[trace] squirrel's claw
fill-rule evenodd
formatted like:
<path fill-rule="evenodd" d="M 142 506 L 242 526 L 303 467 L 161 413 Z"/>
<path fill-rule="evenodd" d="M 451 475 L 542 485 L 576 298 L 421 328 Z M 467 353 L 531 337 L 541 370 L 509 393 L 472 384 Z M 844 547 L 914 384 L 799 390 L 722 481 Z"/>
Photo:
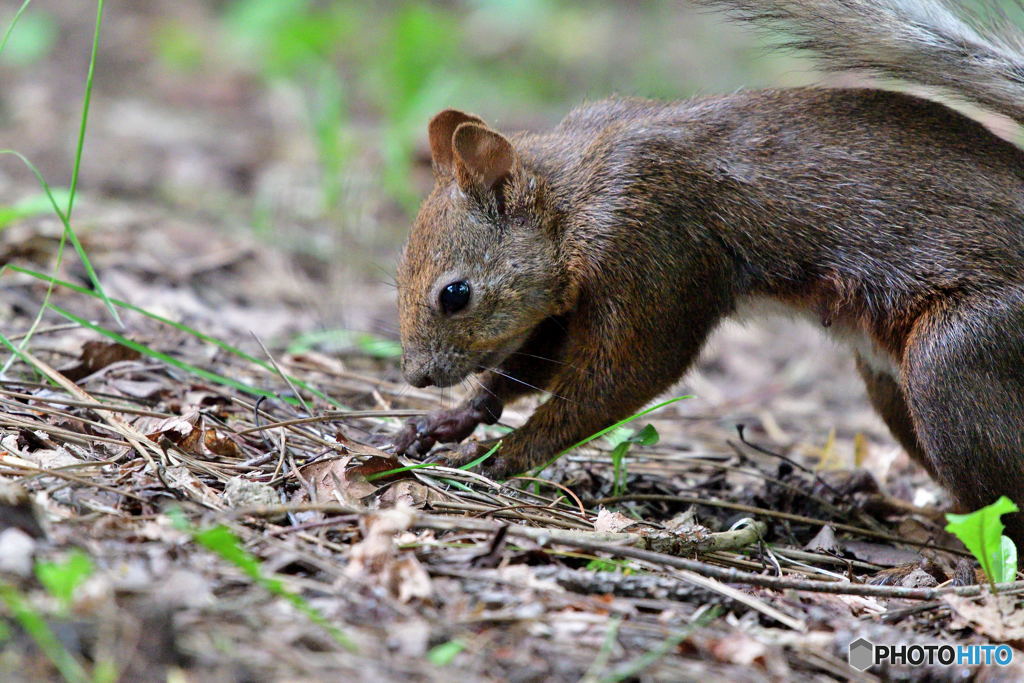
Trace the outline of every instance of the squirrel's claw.
<path fill-rule="evenodd" d="M 426 455 L 436 443 L 456 443 L 468 437 L 482 420 L 482 415 L 478 409 L 467 406 L 462 406 L 454 409 L 437 411 L 410 419 L 397 434 L 394 440 L 395 452 L 413 457 L 421 457 Z"/>

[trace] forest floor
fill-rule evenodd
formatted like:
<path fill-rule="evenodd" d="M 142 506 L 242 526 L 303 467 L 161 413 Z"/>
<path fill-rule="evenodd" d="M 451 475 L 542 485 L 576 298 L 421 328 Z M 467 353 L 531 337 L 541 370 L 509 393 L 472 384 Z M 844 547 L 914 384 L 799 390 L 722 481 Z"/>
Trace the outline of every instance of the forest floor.
<path fill-rule="evenodd" d="M 372 182 L 353 175 L 343 188 L 341 228 L 325 234 L 301 208 L 317 187 L 300 172 L 310 152 L 279 153 L 304 135 L 269 115 L 263 92 L 243 79 L 211 74 L 201 89 L 131 65 L 136 16 L 110 17 L 118 59 L 102 64 L 73 224 L 112 306 L 98 296 L 82 263 L 68 247 L 57 284 L 49 282 L 63 229 L 57 218 L 31 208 L 0 229 L 0 333 L 16 345 L 33 332 L 0 379 L 0 677 L 4 680 L 278 680 L 734 680 L 1023 679 L 1024 656 L 1016 649 L 1014 667 L 878 666 L 863 674 L 847 665 L 848 645 L 860 637 L 879 644 L 1024 644 L 1019 594 L 979 595 L 968 553 L 943 529 L 947 497 L 899 448 L 870 409 L 848 354 L 807 323 L 783 320 L 722 327 L 693 371 L 664 400 L 687 395 L 571 452 L 534 477 L 494 482 L 474 472 L 434 467 L 392 472 L 413 463 L 392 454 L 391 440 L 406 418 L 458 402 L 460 392 L 413 389 L 402 381 L 396 357 L 394 291 L 379 271 L 390 272 L 407 220 L 376 195 Z M 52 177 L 69 166 L 69 153 L 53 141 L 73 139 L 78 111 L 60 96 L 72 84 L 65 69 L 12 74 L 5 101 L 5 137 Z M 41 194 L 30 173 L 6 160 L 0 170 L 0 206 L 31 207 Z M 499 436 L 525 420 L 534 404 L 524 401 L 477 437 Z M 290 230 L 267 233 L 253 228 L 252 195 L 270 198 L 262 209 Z M 80 55 L 83 46 L 70 41 L 57 50 Z M 70 23 L 91 20 L 68 9 Z"/>

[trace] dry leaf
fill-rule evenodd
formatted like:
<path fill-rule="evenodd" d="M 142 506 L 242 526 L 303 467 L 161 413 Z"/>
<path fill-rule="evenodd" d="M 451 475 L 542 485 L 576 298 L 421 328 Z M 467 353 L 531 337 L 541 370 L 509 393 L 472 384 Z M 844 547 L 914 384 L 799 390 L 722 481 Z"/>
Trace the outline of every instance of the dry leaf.
<path fill-rule="evenodd" d="M 428 599 L 432 592 L 432 583 L 429 575 L 414 554 L 406 552 L 392 562 L 386 564 L 382 574 L 383 584 L 388 588 L 390 593 L 398 598 L 400 602 L 408 602 L 415 598 Z"/>
<path fill-rule="evenodd" d="M 895 567 L 910 564 L 916 564 L 922 559 L 919 552 L 907 550 L 888 545 L 856 540 L 846 540 L 843 544 L 845 551 L 857 559 L 885 567 Z"/>
<path fill-rule="evenodd" d="M 417 598 L 428 599 L 433 591 L 429 575 L 412 552 L 398 553 L 395 540 L 396 535 L 408 529 L 415 517 L 415 513 L 410 508 L 396 507 L 364 517 L 361 523 L 363 527 L 363 540 L 353 545 L 349 563 L 345 570 L 347 576 L 363 579 L 384 587 L 393 595 L 403 602 Z"/>
<path fill-rule="evenodd" d="M 238 508 L 255 507 L 275 505 L 279 503 L 278 495 L 274 488 L 264 483 L 249 480 L 242 477 L 234 477 L 227 482 L 223 495 L 224 502 L 231 508 Z"/>
<path fill-rule="evenodd" d="M 347 474 L 351 478 L 360 476 L 365 478 L 402 467 L 401 463 L 394 456 L 388 455 L 373 455 L 347 470 Z M 405 475 L 405 473 L 395 473 L 397 474 L 381 477 L 378 481 L 382 483 L 389 481 L 393 481 L 397 478 Z"/>
<path fill-rule="evenodd" d="M 76 457 L 66 448 L 62 446 L 55 448 L 38 448 L 34 450 L 24 450 L 19 447 L 19 435 L 11 434 L 0 440 L 0 445 L 10 454 L 34 467 L 45 469 L 51 469 L 82 464 L 82 460 Z M 13 462 L 9 455 L 6 460 Z M 45 433 L 39 432 L 42 436 L 46 437 Z"/>
<path fill-rule="evenodd" d="M 163 437 L 180 446 L 183 442 L 190 443 L 194 441 L 198 444 L 198 435 L 194 435 L 195 427 L 198 422 L 200 415 L 198 411 L 193 411 L 180 416 L 173 416 L 159 421 L 147 430 L 146 437 L 157 443 Z"/>
<path fill-rule="evenodd" d="M 366 481 L 364 477 L 358 474 L 350 475 L 348 465 L 353 456 L 323 459 L 300 468 L 300 473 L 312 485 L 318 501 L 339 500 L 345 504 L 362 507 L 362 499 L 376 492 L 378 487 Z"/>
<path fill-rule="evenodd" d="M 823 525 L 815 537 L 804 546 L 806 550 L 823 553 L 831 555 L 837 555 L 841 554 L 842 550 L 836 538 L 833 528 L 829 525 Z"/>
<path fill-rule="evenodd" d="M 229 437 L 218 437 L 215 431 L 210 428 L 204 431 L 203 442 L 208 451 L 216 455 L 223 456 L 241 457 L 241 452 L 237 444 Z"/>
<path fill-rule="evenodd" d="M 163 478 L 169 486 L 190 495 L 193 499 L 201 501 L 218 509 L 222 509 L 221 498 L 219 494 L 201 481 L 185 466 L 167 467 L 163 474 Z"/>
<path fill-rule="evenodd" d="M 384 509 L 399 506 L 404 506 L 416 509 L 421 509 L 427 504 L 439 499 L 441 495 L 418 481 L 406 479 L 395 483 L 387 487 L 378 500 L 379 508 Z"/>
<path fill-rule="evenodd" d="M 594 530 L 600 532 L 621 532 L 637 524 L 637 521 L 619 512 L 612 512 L 605 508 L 601 508 L 598 513 L 594 522 Z"/>
<path fill-rule="evenodd" d="M 953 618 L 950 624 L 951 631 L 969 627 L 999 643 L 1012 642 L 1024 642 L 1024 611 L 1016 606 L 1019 596 L 1011 595 L 986 593 L 978 597 L 970 598 L 949 594 L 943 595 L 942 599 L 950 606 Z"/>
<path fill-rule="evenodd" d="M 75 365 L 61 369 L 62 374 L 72 381 L 76 382 L 116 362 L 138 360 L 141 356 L 140 352 L 117 343 L 94 340 L 83 343 L 79 360 Z"/>
<path fill-rule="evenodd" d="M 115 378 L 107 382 L 108 386 L 127 396 L 146 399 L 155 397 L 168 388 L 165 383 L 157 381 L 140 381 Z"/>
<path fill-rule="evenodd" d="M 37 541 L 19 528 L 11 526 L 0 531 L 0 574 L 11 574 L 22 577 L 27 577 L 31 575 L 33 567 L 33 559 Z"/>
<path fill-rule="evenodd" d="M 388 469 L 401 466 L 394 457 L 394 456 L 380 449 L 354 440 L 347 436 L 341 429 L 337 429 L 334 435 L 335 441 L 348 452 L 354 455 L 363 455 L 385 459 L 394 462 L 394 466 Z"/>

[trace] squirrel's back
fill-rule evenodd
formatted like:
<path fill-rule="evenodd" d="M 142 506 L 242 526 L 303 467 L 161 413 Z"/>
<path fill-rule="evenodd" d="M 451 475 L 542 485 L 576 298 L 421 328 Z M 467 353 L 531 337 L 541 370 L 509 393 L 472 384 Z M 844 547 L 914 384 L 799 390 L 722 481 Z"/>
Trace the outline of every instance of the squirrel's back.
<path fill-rule="evenodd" d="M 673 263 L 700 243 L 727 256 L 735 272 L 733 297 L 766 296 L 791 303 L 812 296 L 825 317 L 860 317 L 895 351 L 903 346 L 904 323 L 935 298 L 970 294 L 1024 281 L 1024 153 L 967 116 L 938 103 L 903 93 L 870 89 L 803 88 L 757 91 L 668 103 L 634 99 L 614 99 L 588 104 L 569 114 L 550 134 L 521 136 L 518 141 L 526 163 L 540 168 L 573 219 L 566 228 L 566 236 L 593 265 L 608 271 L 612 263 L 630 260 L 623 273 L 651 267 L 633 245 L 640 231 L 648 244 L 659 244 L 657 260 Z"/>

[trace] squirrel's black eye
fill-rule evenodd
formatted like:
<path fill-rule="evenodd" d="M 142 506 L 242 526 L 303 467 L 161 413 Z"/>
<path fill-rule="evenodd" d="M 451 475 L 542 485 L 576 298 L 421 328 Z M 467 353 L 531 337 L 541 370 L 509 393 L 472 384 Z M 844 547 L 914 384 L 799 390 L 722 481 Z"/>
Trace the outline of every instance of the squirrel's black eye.
<path fill-rule="evenodd" d="M 466 307 L 469 303 L 471 291 L 469 283 L 463 280 L 454 282 L 449 284 L 442 289 L 439 296 L 439 302 L 442 312 L 449 315 L 459 311 Z"/>

